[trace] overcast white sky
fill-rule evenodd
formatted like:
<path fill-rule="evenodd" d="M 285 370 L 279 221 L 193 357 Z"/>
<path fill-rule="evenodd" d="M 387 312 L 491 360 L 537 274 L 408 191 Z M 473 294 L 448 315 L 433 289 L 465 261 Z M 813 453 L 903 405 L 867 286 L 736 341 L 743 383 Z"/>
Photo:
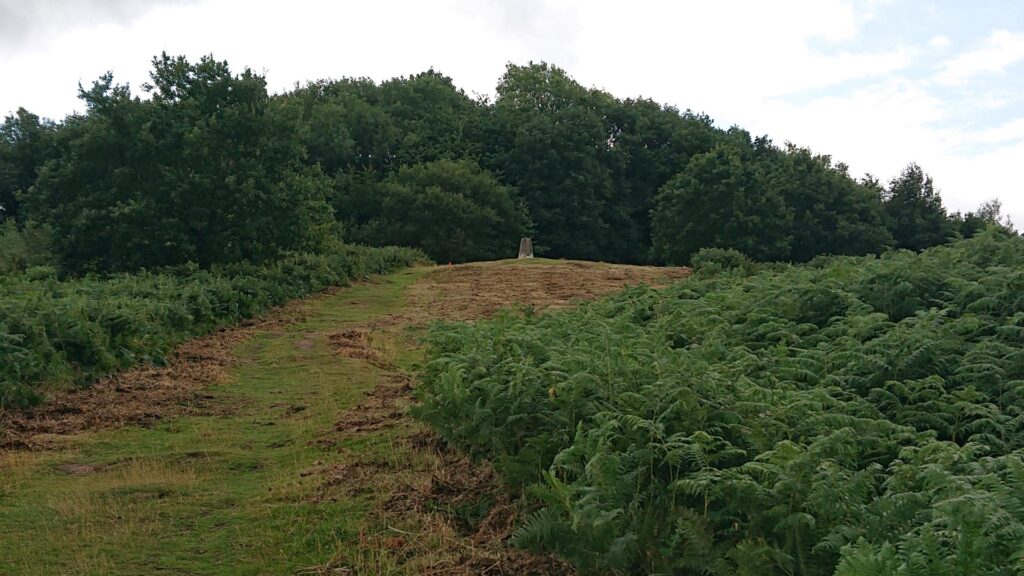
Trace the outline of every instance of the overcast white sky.
<path fill-rule="evenodd" d="M 856 176 L 868 171 L 887 181 L 911 160 L 932 174 L 949 209 L 968 210 L 997 196 L 1018 225 L 1024 225 L 1024 184 L 1017 173 L 1024 163 L 1024 1 L 835 0 L 715 1 L 595 0 L 375 0 L 371 1 L 261 0 L 0 0 L 0 115 L 21 107 L 56 120 L 81 107 L 76 97 L 78 81 L 87 85 L 106 70 L 135 87 L 146 80 L 151 58 L 162 51 L 196 58 L 209 52 L 238 70 L 246 66 L 265 73 L 272 88 L 279 91 L 310 79 L 363 75 L 379 80 L 436 68 L 470 93 L 491 94 L 506 63 L 543 60 L 560 65 L 584 85 L 600 87 L 620 97 L 643 96 L 708 114 L 724 127 L 735 124 L 783 143 L 788 140 L 847 163 Z"/>

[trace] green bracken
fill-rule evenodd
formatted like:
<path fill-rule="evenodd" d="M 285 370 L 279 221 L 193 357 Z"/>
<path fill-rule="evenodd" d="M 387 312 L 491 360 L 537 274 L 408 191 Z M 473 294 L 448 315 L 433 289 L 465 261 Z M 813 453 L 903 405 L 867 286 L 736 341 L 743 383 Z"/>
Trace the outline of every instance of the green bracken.
<path fill-rule="evenodd" d="M 512 487 L 523 487 L 536 507 L 513 538 L 518 545 L 558 552 L 586 574 L 842 575 L 1003 575 L 1024 573 L 1024 270 L 1024 239 L 992 233 L 920 253 L 896 252 L 880 257 L 822 257 L 801 266 L 709 266 L 689 279 L 661 291 L 640 287 L 578 309 L 535 317 L 510 314 L 471 325 L 446 325 L 435 330 L 417 414 L 450 442 L 493 461 Z"/>

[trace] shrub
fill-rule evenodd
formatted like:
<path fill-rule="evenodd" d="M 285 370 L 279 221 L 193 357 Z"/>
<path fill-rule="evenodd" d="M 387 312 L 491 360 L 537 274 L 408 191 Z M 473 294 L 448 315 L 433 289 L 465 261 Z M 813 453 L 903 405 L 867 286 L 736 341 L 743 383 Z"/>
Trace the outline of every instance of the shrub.
<path fill-rule="evenodd" d="M 42 385 L 83 386 L 111 372 L 140 363 L 162 363 L 170 348 L 186 339 L 253 317 L 289 300 L 370 275 L 384 273 L 427 258 L 421 253 L 412 249 L 342 246 L 329 254 L 293 254 L 265 266 L 239 263 L 202 270 L 188 264 L 161 272 L 89 277 L 59 281 L 51 268 L 31 268 L 25 274 L 0 276 L 0 403 L 0 407 L 25 406 L 40 400 Z"/>
<path fill-rule="evenodd" d="M 746 273 L 750 271 L 754 265 L 742 252 L 733 249 L 713 248 L 703 248 L 692 255 L 690 260 L 694 271 L 714 273 L 719 271 L 736 270 Z"/>
<path fill-rule="evenodd" d="M 32 267 L 43 266 L 51 264 L 53 260 L 48 248 L 50 236 L 49 230 L 41 226 L 30 224 L 20 228 L 13 219 L 0 220 L 0 274 L 6 274 L 22 271 Z"/>

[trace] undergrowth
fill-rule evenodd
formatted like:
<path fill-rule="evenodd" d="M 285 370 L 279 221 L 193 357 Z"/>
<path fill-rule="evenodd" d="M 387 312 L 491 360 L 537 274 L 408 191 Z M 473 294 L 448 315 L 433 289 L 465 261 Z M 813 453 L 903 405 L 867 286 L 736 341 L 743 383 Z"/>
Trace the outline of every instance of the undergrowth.
<path fill-rule="evenodd" d="M 294 254 L 267 265 L 231 264 L 204 270 L 191 266 L 148 272 L 61 280 L 52 268 L 37 267 L 18 273 L 0 276 L 0 408 L 30 405 L 40 400 L 42 386 L 82 386 L 116 370 L 141 363 L 162 364 L 171 348 L 184 340 L 250 318 L 289 300 L 375 274 L 385 273 L 427 258 L 419 251 L 403 248 L 372 248 L 357 246 L 344 246 L 329 254 Z"/>
<path fill-rule="evenodd" d="M 824 257 L 802 266 L 707 265 L 689 279 L 662 290 L 639 287 L 577 309 L 539 316 L 508 314 L 473 324 L 448 324 L 435 328 L 417 414 L 450 442 L 493 462 L 507 483 L 526 492 L 534 509 L 513 537 L 516 545 L 559 553 L 586 574 L 841 575 L 1010 575 L 1024 571 L 1024 239 L 992 233 L 922 253 L 898 252 L 879 257 Z"/>

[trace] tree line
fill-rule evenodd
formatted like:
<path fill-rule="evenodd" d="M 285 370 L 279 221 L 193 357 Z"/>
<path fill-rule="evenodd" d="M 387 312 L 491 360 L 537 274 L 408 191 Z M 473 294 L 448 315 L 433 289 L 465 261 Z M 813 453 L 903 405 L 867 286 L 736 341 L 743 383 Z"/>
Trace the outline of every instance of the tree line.
<path fill-rule="evenodd" d="M 922 249 L 996 225 L 1009 228 L 995 200 L 966 215 L 946 211 L 930 177 L 914 163 L 886 185 L 870 176 L 855 180 L 844 164 L 793 145 L 780 146 L 737 127 L 721 130 L 708 116 L 641 98 L 622 99 L 575 82 L 564 70 L 545 63 L 510 64 L 498 83 L 495 100 L 471 97 L 436 70 L 376 83 L 363 77 L 315 81 L 278 95 L 269 94 L 265 78 L 247 69 L 238 74 L 210 55 L 195 62 L 165 54 L 154 58 L 150 81 L 136 93 L 107 74 L 79 92 L 86 110 L 55 122 L 20 109 L 0 125 L 0 219 L 8 220 L 0 237 L 0 251 L 39 245 L 41 235 L 56 264 L 67 273 L 133 270 L 194 262 L 203 267 L 238 261 L 264 262 L 290 252 L 329 250 L 337 240 L 375 245 L 400 244 L 421 248 L 439 262 L 508 257 L 522 234 L 534 235 L 538 251 L 547 256 L 635 263 L 686 263 L 702 247 L 737 249 L 759 260 L 807 261 L 817 254 L 867 254 L 893 248 Z"/>

